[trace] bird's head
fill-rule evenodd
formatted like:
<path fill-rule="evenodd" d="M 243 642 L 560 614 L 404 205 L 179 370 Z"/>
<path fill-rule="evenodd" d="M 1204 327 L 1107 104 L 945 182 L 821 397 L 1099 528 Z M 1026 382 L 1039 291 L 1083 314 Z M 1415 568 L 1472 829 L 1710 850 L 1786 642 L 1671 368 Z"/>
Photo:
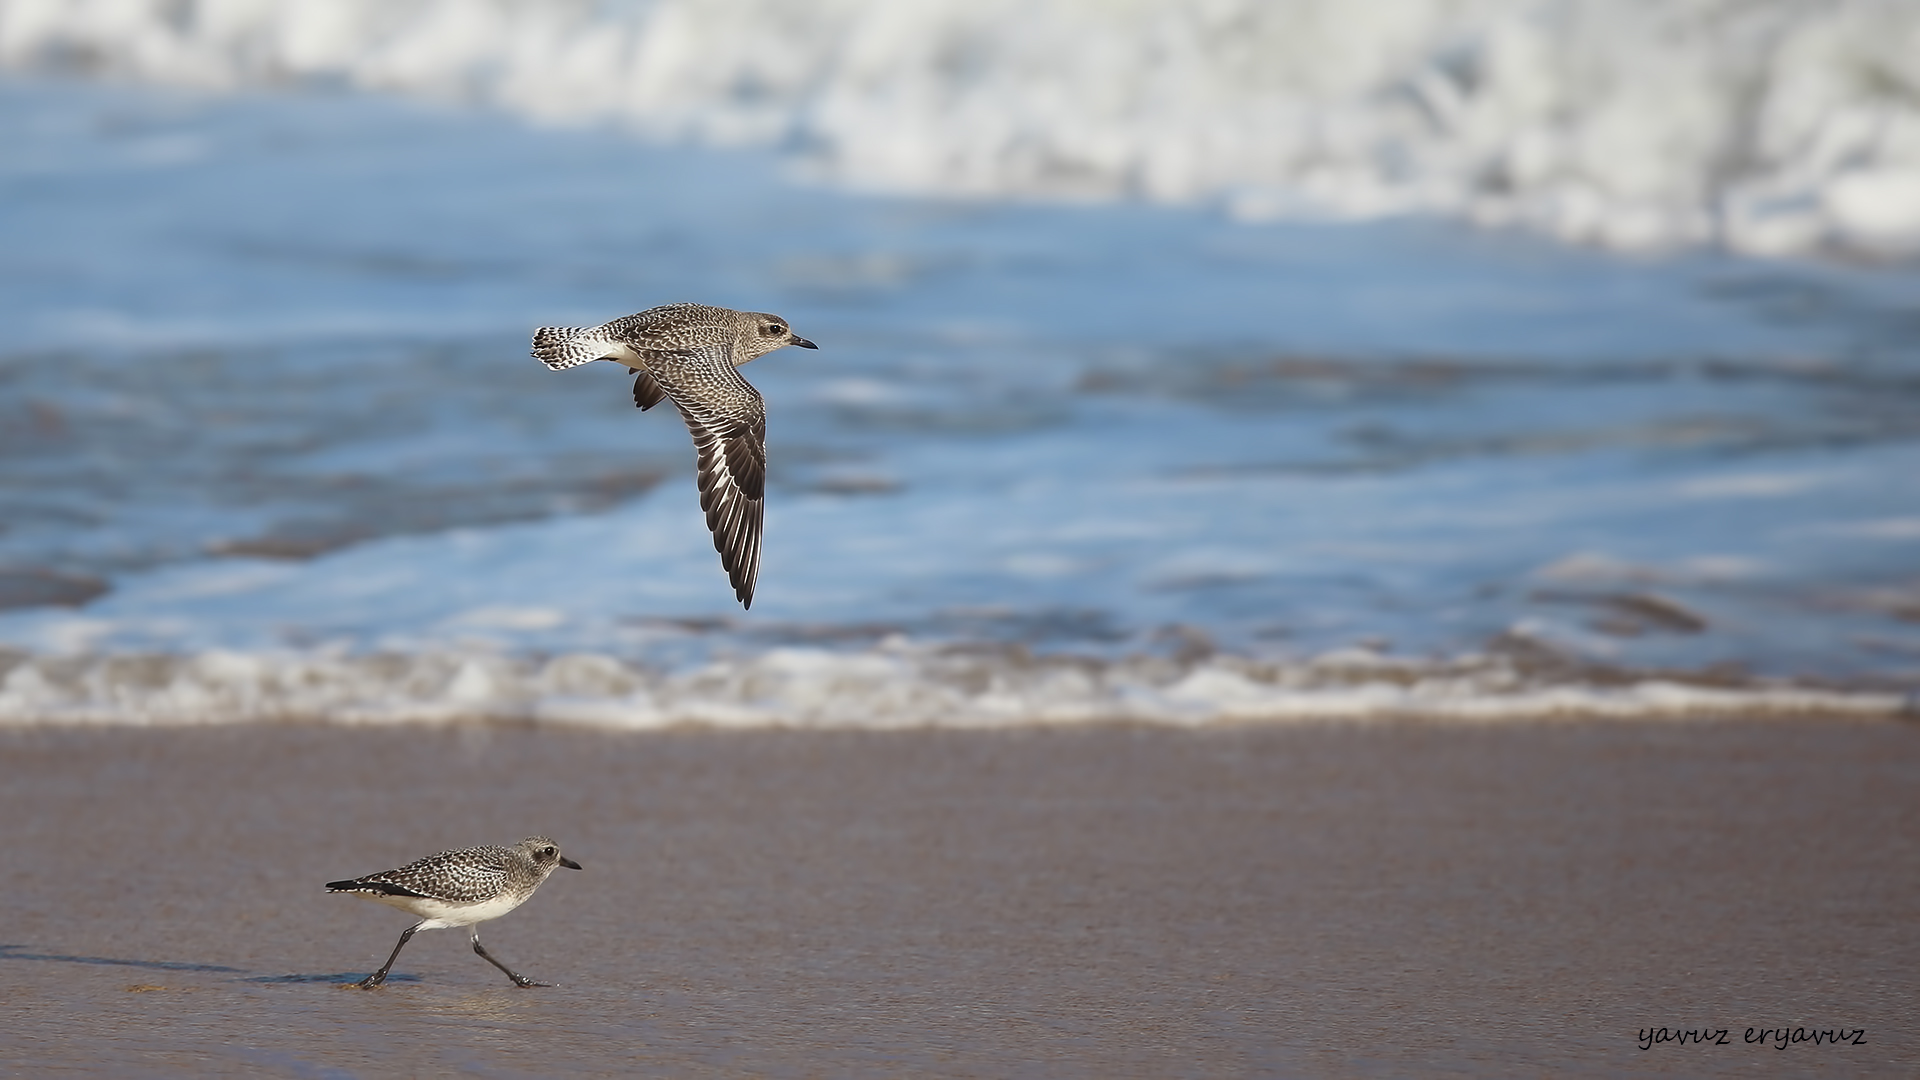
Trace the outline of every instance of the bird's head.
<path fill-rule="evenodd" d="M 809 349 L 818 349 L 817 345 L 807 339 L 797 336 L 785 320 L 777 315 L 757 313 L 747 313 L 743 345 L 745 355 L 750 359 L 769 353 L 779 348 L 791 345 Z"/>
<path fill-rule="evenodd" d="M 518 846 L 535 866 L 548 873 L 558 865 L 577 870 L 583 869 L 578 863 L 562 855 L 558 844 L 547 837 L 535 836 L 523 840 Z"/>

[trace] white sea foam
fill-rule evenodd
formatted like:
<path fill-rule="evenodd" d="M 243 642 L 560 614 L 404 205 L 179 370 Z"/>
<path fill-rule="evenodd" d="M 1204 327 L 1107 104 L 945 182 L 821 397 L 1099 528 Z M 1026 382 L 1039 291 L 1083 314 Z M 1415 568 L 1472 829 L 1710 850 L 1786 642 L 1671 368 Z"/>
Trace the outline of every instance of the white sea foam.
<path fill-rule="evenodd" d="M 1892 717 L 1909 705 L 1900 694 L 1767 683 L 1713 685 L 1669 679 L 1537 678 L 1511 657 L 1484 654 L 1447 661 L 1398 660 L 1355 649 L 1287 663 L 1220 655 L 1186 663 L 1162 658 L 1036 657 L 1017 650 L 960 649 L 892 640 L 858 653 L 786 647 L 667 673 L 597 653 L 571 653 L 540 660 L 490 653 L 374 654 L 206 651 L 189 655 L 0 656 L 0 724 L 87 724 L 185 725 L 285 720 L 370 723 L 514 720 L 633 730 L 681 726 L 842 729 L 967 728 L 1122 721 L 1170 725 L 1414 719 L 1469 722 L 1789 715 Z"/>
<path fill-rule="evenodd" d="M 875 727 L 1129 721 L 1192 724 L 1328 719 L 1892 712 L 1920 674 L 1912 550 L 1920 488 L 1909 386 L 1911 274 L 1834 264 L 1621 258 L 1418 223 L 1240 228 L 1206 214 L 846 198 L 738 165 L 765 155 L 706 154 L 355 95 L 198 95 L 69 80 L 0 79 L 0 166 L 16 211 L 0 217 L 0 322 L 9 327 L 0 422 L 0 723 L 205 723 L 279 718 Z M 525 358 L 525 328 L 692 295 L 782 311 L 830 348 L 766 360 L 752 375 L 778 413 L 763 594 L 742 614 L 724 585 L 697 503 L 682 424 L 632 409 L 612 370 L 554 378 Z M 229 50 L 246 82 L 273 70 L 266 45 Z M 200 41 L 219 7 L 180 5 L 183 41 Z"/>
<path fill-rule="evenodd" d="M 867 187 L 993 195 L 1072 194 L 1222 201 L 1239 215 L 1444 213 L 1541 230 L 1566 239 L 1632 248 L 1713 241 L 1750 254 L 1845 250 L 1894 255 L 1920 249 L 1920 6 L 1901 0 L 1723 3 L 1713 0 L 1146 0 L 1117 3 L 1053 0 L 666 0 L 587 4 L 509 0 L 0 0 L 0 62 L 17 68 L 56 65 L 214 88 L 325 80 L 366 88 L 479 102 L 543 119 L 617 123 L 660 135 L 793 146 L 834 176 Z"/>

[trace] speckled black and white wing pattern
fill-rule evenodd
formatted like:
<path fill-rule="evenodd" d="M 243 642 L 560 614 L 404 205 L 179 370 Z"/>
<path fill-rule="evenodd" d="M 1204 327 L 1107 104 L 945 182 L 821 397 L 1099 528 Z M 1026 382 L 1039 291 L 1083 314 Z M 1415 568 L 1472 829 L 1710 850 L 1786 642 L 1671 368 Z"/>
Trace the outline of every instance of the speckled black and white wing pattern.
<path fill-rule="evenodd" d="M 473 904 L 495 898 L 508 888 L 514 854 L 509 849 L 495 845 L 441 852 L 404 866 L 354 879 L 327 883 L 326 888 L 332 891 L 421 897 L 456 904 Z"/>
<path fill-rule="evenodd" d="M 651 351 L 679 349 L 732 338 L 734 330 L 729 317 L 738 313 L 702 305 L 681 303 L 664 305 L 593 327 L 540 327 L 534 332 L 531 353 L 552 370 L 564 370 L 604 358 L 638 366 Z M 644 409 L 658 403 L 662 394 L 643 369 L 636 368 L 642 376 L 635 388 L 636 402 Z"/>
<path fill-rule="evenodd" d="M 776 316 L 689 303 L 659 306 L 591 328 L 542 327 L 534 334 L 533 355 L 557 371 L 599 359 L 615 360 L 636 373 L 631 395 L 643 411 L 668 398 L 675 403 L 693 438 L 697 454 L 699 499 L 715 544 L 738 600 L 750 609 L 760 564 L 766 458 L 765 406 L 761 396 L 734 368 L 786 344 L 817 348 Z"/>
<path fill-rule="evenodd" d="M 713 344 L 694 349 L 650 353 L 649 370 L 678 408 L 696 446 L 699 500 L 724 568 L 741 604 L 750 609 L 760 564 L 766 466 L 766 418 L 763 398 L 736 370 L 730 344 Z"/>

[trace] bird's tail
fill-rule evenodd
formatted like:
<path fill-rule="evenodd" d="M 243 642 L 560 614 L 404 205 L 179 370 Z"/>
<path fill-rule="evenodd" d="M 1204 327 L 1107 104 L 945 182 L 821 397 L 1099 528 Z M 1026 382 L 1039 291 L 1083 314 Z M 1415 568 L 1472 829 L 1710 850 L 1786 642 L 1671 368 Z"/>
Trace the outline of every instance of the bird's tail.
<path fill-rule="evenodd" d="M 562 370 L 594 361 L 606 355 L 605 348 L 607 343 L 598 332 L 601 328 L 555 327 L 541 327 L 533 334 L 531 355 L 554 370 Z"/>

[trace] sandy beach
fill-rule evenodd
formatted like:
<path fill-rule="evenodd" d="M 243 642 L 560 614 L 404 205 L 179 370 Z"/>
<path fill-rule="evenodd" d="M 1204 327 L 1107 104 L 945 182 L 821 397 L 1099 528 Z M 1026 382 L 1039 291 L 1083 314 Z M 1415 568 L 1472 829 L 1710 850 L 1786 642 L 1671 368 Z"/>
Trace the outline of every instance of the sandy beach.
<path fill-rule="evenodd" d="M 270 727 L 13 730 L 0 735 L 0 816 L 9 824 L 0 955 L 4 1071 L 309 1076 L 439 1073 L 832 1076 L 1894 1075 L 1920 1068 L 1920 727 L 1898 723 L 1775 722 L 1463 727 L 1136 728 L 908 733 L 684 732 L 638 735 L 550 729 Z M 484 936 L 495 955 L 555 988 L 519 991 L 469 952 L 461 931 L 420 934 L 377 993 L 350 987 L 390 950 L 406 917 L 320 887 L 448 847 L 538 833 L 554 835 L 586 871 L 561 874 Z M 1749 1042 L 1748 1028 L 1864 1029 L 1863 1045 Z M 1660 1028 L 1729 1030 L 1725 1045 L 1640 1044 Z"/>
<path fill-rule="evenodd" d="M 521 0 L 0 0 L 0 987 L 0 1076 L 1287 1077 L 1920 1076 L 1920 21 L 1920 3 L 1378 3 L 744 0 L 550 4 Z M 450 929 L 411 938 L 383 988 L 361 991 L 411 919 L 323 884 L 538 834 L 579 862 L 480 933 L 502 964 L 552 986 L 520 989 Z M 586 335 L 561 372 L 530 355 L 541 328 L 615 327 Z M 629 315 L 702 304 L 681 333 L 641 334 Z"/>

